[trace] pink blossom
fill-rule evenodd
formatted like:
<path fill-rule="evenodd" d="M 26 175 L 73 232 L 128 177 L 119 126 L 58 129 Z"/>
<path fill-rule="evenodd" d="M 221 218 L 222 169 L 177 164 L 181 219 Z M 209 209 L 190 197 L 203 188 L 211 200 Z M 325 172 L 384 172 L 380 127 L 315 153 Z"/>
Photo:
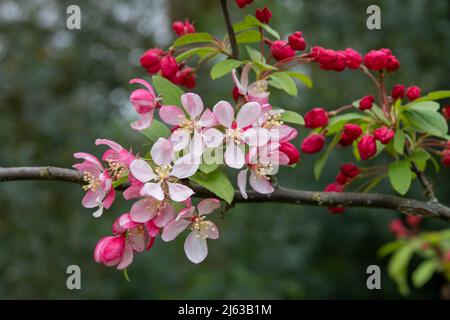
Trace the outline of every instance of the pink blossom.
<path fill-rule="evenodd" d="M 126 174 L 128 170 L 131 163 L 135 158 L 131 151 L 132 150 L 128 151 L 119 144 L 113 141 L 106 139 L 96 139 L 95 143 L 98 147 L 98 145 L 107 145 L 111 149 L 109 149 L 103 153 L 102 160 L 108 163 L 109 168 L 109 172 L 113 179 L 117 179 L 121 177 Z"/>
<path fill-rule="evenodd" d="M 73 165 L 73 167 L 83 174 L 83 178 L 86 183 L 82 188 L 87 191 L 82 201 L 82 205 L 86 208 L 99 208 L 93 214 L 94 217 L 100 217 L 103 212 L 103 208 L 109 209 L 114 201 L 115 197 L 115 191 L 112 184 L 112 179 L 110 175 L 98 159 L 98 158 L 87 153 L 79 152 L 74 154 L 75 158 L 84 160 L 83 162 Z"/>
<path fill-rule="evenodd" d="M 173 131 L 170 139 L 176 152 L 185 149 L 191 143 L 190 151 L 197 155 L 201 155 L 205 147 L 215 148 L 222 144 L 224 136 L 221 132 L 213 127 L 218 125 L 216 117 L 209 109 L 204 110 L 204 105 L 201 97 L 193 93 L 186 93 L 181 96 L 182 109 L 176 106 L 165 106 L 161 107 L 159 114 L 162 120 L 167 124 L 176 126 Z"/>
<path fill-rule="evenodd" d="M 148 90 L 142 89 L 138 89 L 133 91 L 130 96 L 130 101 L 138 114 L 140 119 L 132 124 L 131 127 L 136 130 L 142 130 L 148 128 L 151 124 L 153 120 L 154 109 L 157 107 L 158 101 L 156 97 L 155 93 L 151 85 L 147 81 L 140 79 L 132 79 L 129 83 L 131 84 L 138 83 L 144 86 Z"/>
<path fill-rule="evenodd" d="M 282 143 L 290 141 L 296 138 L 298 133 L 296 129 L 284 124 L 281 118 L 284 110 L 271 110 L 262 114 L 259 119 L 260 126 L 268 130 L 270 130 L 271 134 L 271 141 L 276 141 Z"/>
<path fill-rule="evenodd" d="M 171 142 L 164 138 L 159 138 L 153 146 L 151 150 L 151 156 L 155 166 L 154 171 L 146 161 L 139 159 L 133 161 L 130 166 L 131 172 L 135 178 L 144 183 L 140 192 L 141 196 L 149 196 L 161 201 L 168 195 L 173 201 L 180 202 L 184 201 L 194 193 L 190 188 L 182 184 L 177 183 L 178 179 L 182 179 L 190 177 L 198 170 L 199 162 L 199 158 L 191 154 L 187 154 L 173 162 L 173 158 L 174 150 Z"/>
<path fill-rule="evenodd" d="M 251 63 L 244 65 L 241 76 L 240 80 L 238 80 L 236 69 L 232 71 L 232 77 L 235 84 L 239 93 L 247 98 L 245 99 L 249 102 L 259 102 L 264 113 L 272 109 L 269 103 L 269 95 L 267 81 L 263 80 L 259 80 L 250 84 L 248 78 L 249 72 L 251 69 Z"/>
<path fill-rule="evenodd" d="M 226 164 L 231 167 L 239 169 L 245 164 L 245 154 L 241 147 L 242 144 L 247 144 L 250 146 L 261 146 L 266 144 L 269 140 L 270 133 L 267 129 L 253 126 L 258 120 L 261 114 L 261 106 L 256 102 L 248 102 L 241 107 L 235 119 L 235 113 L 233 107 L 227 101 L 220 101 L 214 106 L 213 111 L 219 123 L 226 128 L 226 135 L 227 145 L 224 157 Z"/>
<path fill-rule="evenodd" d="M 190 227 L 192 231 L 187 237 L 184 244 L 184 250 L 189 260 L 196 264 L 201 262 L 208 256 L 208 251 L 206 239 L 219 239 L 219 232 L 217 226 L 212 222 L 205 219 L 207 217 L 204 217 L 220 207 L 220 200 L 213 198 L 201 200 L 196 207 L 194 206 L 186 208 L 180 211 L 176 218 L 170 222 L 164 227 L 161 238 L 165 241 L 172 241 L 182 232 L 187 228 Z"/>

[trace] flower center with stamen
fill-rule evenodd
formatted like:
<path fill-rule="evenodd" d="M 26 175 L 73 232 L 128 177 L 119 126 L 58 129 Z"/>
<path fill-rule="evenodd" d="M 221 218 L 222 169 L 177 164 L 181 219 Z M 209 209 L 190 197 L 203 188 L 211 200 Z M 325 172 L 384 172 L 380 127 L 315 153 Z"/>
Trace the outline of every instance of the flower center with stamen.
<path fill-rule="evenodd" d="M 242 129 L 240 128 L 236 128 L 234 129 L 227 129 L 227 137 L 231 140 L 236 144 L 240 144 L 241 143 Z"/>
<path fill-rule="evenodd" d="M 117 179 L 124 175 L 127 171 L 128 170 L 126 166 L 121 162 L 117 160 L 113 159 L 107 159 L 108 167 L 108 171 L 110 175 L 113 179 Z"/>
<path fill-rule="evenodd" d="M 215 230 L 215 228 L 212 222 L 204 219 L 207 217 L 203 216 L 199 217 L 200 216 L 194 216 L 192 219 L 192 223 L 191 230 L 194 231 L 199 231 L 196 233 L 196 237 L 204 239 L 208 239 L 208 230 L 216 231 Z"/>
<path fill-rule="evenodd" d="M 272 175 L 273 171 L 273 167 L 271 163 L 267 164 L 257 164 L 256 166 L 255 173 L 260 177 L 262 177 L 267 180 L 270 180 L 270 177 L 267 175 Z"/>
<path fill-rule="evenodd" d="M 255 91 L 258 93 L 263 93 L 267 92 L 268 87 L 267 83 L 268 82 L 264 80 L 260 80 L 256 82 Z"/>
<path fill-rule="evenodd" d="M 172 166 L 170 165 L 165 165 L 163 166 L 157 167 L 155 170 L 155 172 L 158 176 L 158 178 L 160 181 L 168 179 L 172 170 Z"/>
<path fill-rule="evenodd" d="M 191 133 L 193 132 L 195 123 L 194 121 L 188 119 L 184 119 L 184 120 L 180 122 L 179 127 L 181 129 L 187 130 Z"/>
<path fill-rule="evenodd" d="M 281 119 L 281 113 L 272 114 L 266 113 L 266 117 L 267 117 L 265 122 L 263 125 L 263 127 L 268 128 L 278 127 L 284 124 L 283 120 L 282 122 Z"/>
<path fill-rule="evenodd" d="M 86 191 L 90 190 L 94 192 L 95 192 L 100 185 L 101 185 L 101 181 L 92 174 L 93 173 L 88 172 L 84 172 L 83 176 L 83 180 L 87 183 L 81 188 Z"/>

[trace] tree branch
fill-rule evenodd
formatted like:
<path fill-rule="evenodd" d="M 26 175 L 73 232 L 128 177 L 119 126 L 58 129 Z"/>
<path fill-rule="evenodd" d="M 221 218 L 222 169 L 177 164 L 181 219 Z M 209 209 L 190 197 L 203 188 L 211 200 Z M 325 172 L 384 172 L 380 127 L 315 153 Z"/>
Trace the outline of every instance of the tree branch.
<path fill-rule="evenodd" d="M 239 51 L 236 39 L 236 35 L 235 35 L 231 21 L 231 20 L 227 5 L 227 0 L 221 0 L 221 4 L 223 13 L 225 20 L 228 34 L 231 46 L 232 52 L 232 58 L 238 60 L 239 58 Z"/>
<path fill-rule="evenodd" d="M 405 214 L 438 218 L 450 222 L 450 208 L 433 201 L 425 202 L 407 198 L 383 194 L 318 192 L 310 191 L 295 190 L 284 188 L 278 188 L 273 193 L 265 195 L 257 193 L 253 191 L 248 191 L 248 199 L 244 199 L 237 190 L 234 196 L 233 203 L 272 202 L 326 207 L 341 205 L 347 207 L 363 207 L 395 210 Z M 83 176 L 77 170 L 46 166 L 48 167 L 22 167 L 0 168 L 0 182 L 4 181 L 23 180 L 53 180 L 84 184 Z M 196 192 L 195 196 L 203 198 L 215 196 L 210 192 L 201 186 L 195 185 L 189 185 Z M 119 191 L 125 189 L 128 185 L 122 185 L 117 188 Z"/>

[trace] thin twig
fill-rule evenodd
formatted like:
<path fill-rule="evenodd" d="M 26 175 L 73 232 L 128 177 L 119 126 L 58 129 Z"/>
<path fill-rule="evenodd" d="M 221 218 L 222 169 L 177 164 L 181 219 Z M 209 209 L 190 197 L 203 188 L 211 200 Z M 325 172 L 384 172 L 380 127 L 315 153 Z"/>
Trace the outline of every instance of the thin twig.
<path fill-rule="evenodd" d="M 227 0 L 221 0 L 221 4 L 223 13 L 225 20 L 228 34 L 232 51 L 232 58 L 238 60 L 239 58 L 239 50 L 236 39 L 236 35 L 235 35 L 231 21 L 231 20 L 227 5 Z"/>

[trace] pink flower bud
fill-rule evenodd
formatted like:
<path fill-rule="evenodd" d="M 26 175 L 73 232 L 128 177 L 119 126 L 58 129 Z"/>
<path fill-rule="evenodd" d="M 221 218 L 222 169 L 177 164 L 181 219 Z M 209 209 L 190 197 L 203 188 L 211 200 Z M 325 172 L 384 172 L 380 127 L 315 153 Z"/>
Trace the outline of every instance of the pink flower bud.
<path fill-rule="evenodd" d="M 406 220 L 406 221 L 410 227 L 414 229 L 419 227 L 422 221 L 422 217 L 418 216 L 411 215 L 407 215 Z"/>
<path fill-rule="evenodd" d="M 386 70 L 392 72 L 393 72 L 399 69 L 400 65 L 400 63 L 398 59 L 393 55 L 392 55 L 388 57 L 386 61 Z"/>
<path fill-rule="evenodd" d="M 362 131 L 361 127 L 355 124 L 345 124 L 343 128 L 343 132 L 339 144 L 344 147 L 350 145 L 357 139 L 361 136 L 362 132 Z"/>
<path fill-rule="evenodd" d="M 342 164 L 340 171 L 343 175 L 349 178 L 353 178 L 359 175 L 360 171 L 359 167 L 352 163 L 347 163 L 343 165 Z"/>
<path fill-rule="evenodd" d="M 320 134 L 312 134 L 304 139 L 301 145 L 302 152 L 306 153 L 311 154 L 318 152 L 323 148 L 325 142 L 325 138 L 324 135 Z"/>
<path fill-rule="evenodd" d="M 445 119 L 448 121 L 450 120 L 450 105 L 446 105 L 442 107 L 442 113 Z"/>
<path fill-rule="evenodd" d="M 188 67 L 186 67 L 181 70 L 177 71 L 175 75 L 171 78 L 170 79 L 174 84 L 181 85 L 189 89 L 191 89 L 195 87 L 196 83 L 196 77 L 195 72 L 192 68 Z"/>
<path fill-rule="evenodd" d="M 97 263 L 102 263 L 108 266 L 113 266 L 119 263 L 124 255 L 125 247 L 126 243 L 125 236 L 119 235 L 121 236 L 110 236 L 104 237 L 97 242 L 94 253 L 94 258 Z"/>
<path fill-rule="evenodd" d="M 180 21 L 176 21 L 172 24 L 172 28 L 177 35 L 180 36 L 190 33 L 195 33 L 196 31 L 194 26 L 186 19 L 185 22 Z"/>
<path fill-rule="evenodd" d="M 394 86 L 391 93 L 391 96 L 394 101 L 398 99 L 402 99 L 404 97 L 405 93 L 405 86 L 400 84 L 398 84 Z"/>
<path fill-rule="evenodd" d="M 412 86 L 407 88 L 406 93 L 407 97 L 412 101 L 415 100 L 420 97 L 421 93 L 421 89 L 417 86 Z"/>
<path fill-rule="evenodd" d="M 300 31 L 297 31 L 288 37 L 288 41 L 290 46 L 293 50 L 300 51 L 304 50 L 306 47 L 306 43 Z"/>
<path fill-rule="evenodd" d="M 336 192 L 340 193 L 344 191 L 344 190 L 343 186 L 337 183 L 330 183 L 329 186 L 328 184 L 324 190 L 324 192 Z"/>
<path fill-rule="evenodd" d="M 348 48 L 343 51 L 345 55 L 346 59 L 346 64 L 348 68 L 353 69 L 358 69 L 360 66 L 362 62 L 362 56 L 358 52 L 351 48 Z"/>
<path fill-rule="evenodd" d="M 241 9 L 245 7 L 253 2 L 253 0 L 235 0 L 235 1 L 239 8 L 241 8 Z"/>
<path fill-rule="evenodd" d="M 395 132 L 387 127 L 383 126 L 374 130 L 374 135 L 375 139 L 379 141 L 383 144 L 385 145 L 389 143 L 393 138 L 395 134 Z"/>
<path fill-rule="evenodd" d="M 129 99 L 138 114 L 144 114 L 151 111 L 151 110 L 155 108 L 155 97 L 150 91 L 143 89 L 137 89 L 132 92 Z"/>
<path fill-rule="evenodd" d="M 358 149 L 360 156 L 362 160 L 366 160 L 370 158 L 376 154 L 377 150 L 376 141 L 374 137 L 370 135 L 364 135 L 358 143 Z"/>
<path fill-rule="evenodd" d="M 328 123 L 328 114 L 326 110 L 322 108 L 313 108 L 313 109 L 306 113 L 304 118 L 305 122 L 305 126 L 306 128 L 310 128 L 312 129 L 326 126 Z"/>
<path fill-rule="evenodd" d="M 300 153 L 299 151 L 292 143 L 288 142 L 284 142 L 280 144 L 279 151 L 283 153 L 289 158 L 289 162 L 288 165 L 291 165 L 297 163 L 300 159 Z"/>
<path fill-rule="evenodd" d="M 239 98 L 242 95 L 239 92 L 239 90 L 237 86 L 234 86 L 232 92 L 232 96 L 234 101 L 237 102 Z"/>
<path fill-rule="evenodd" d="M 266 6 L 262 9 L 256 9 L 255 16 L 258 20 L 262 23 L 268 24 L 272 16 L 272 12 L 269 10 L 267 6 Z"/>
<path fill-rule="evenodd" d="M 148 72 L 152 74 L 156 73 L 160 70 L 161 66 L 160 63 L 163 52 L 161 49 L 157 48 L 153 48 L 148 50 L 140 57 L 140 63 Z"/>
<path fill-rule="evenodd" d="M 286 41 L 280 40 L 278 40 L 271 43 L 271 53 L 274 58 L 278 61 L 281 61 L 295 56 L 295 51 L 290 47 Z"/>
<path fill-rule="evenodd" d="M 359 109 L 363 111 L 366 110 L 371 109 L 373 105 L 375 99 L 373 95 L 367 95 L 369 96 L 365 96 L 360 100 L 359 105 Z"/>
<path fill-rule="evenodd" d="M 178 70 L 178 66 L 175 58 L 171 55 L 166 55 L 168 56 L 164 56 L 161 60 L 161 72 L 162 76 L 168 79 L 172 78 L 176 73 Z"/>
<path fill-rule="evenodd" d="M 390 230 L 395 236 L 400 237 L 404 237 L 408 235 L 409 233 L 402 220 L 397 218 L 397 219 L 392 220 L 389 225 L 389 228 Z"/>
<path fill-rule="evenodd" d="M 344 185 L 350 180 L 349 177 L 345 176 L 342 172 L 339 172 L 335 180 L 337 184 Z"/>
<path fill-rule="evenodd" d="M 380 71 L 386 67 L 386 63 L 389 56 L 386 50 L 390 50 L 388 49 L 381 49 L 379 50 L 372 50 L 370 51 L 365 55 L 363 60 L 365 65 L 368 69 L 379 71 Z"/>

